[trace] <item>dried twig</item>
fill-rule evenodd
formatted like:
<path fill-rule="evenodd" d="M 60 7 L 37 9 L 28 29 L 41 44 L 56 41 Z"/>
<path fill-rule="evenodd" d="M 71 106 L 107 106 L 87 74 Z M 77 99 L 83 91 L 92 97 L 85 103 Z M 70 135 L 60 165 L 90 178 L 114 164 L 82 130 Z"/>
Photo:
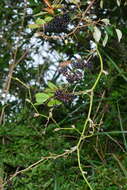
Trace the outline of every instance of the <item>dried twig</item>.
<path fill-rule="evenodd" d="M 47 157 L 43 157 L 38 161 L 32 164 L 26 168 L 22 170 L 18 171 L 17 171 L 2 185 L 4 186 L 15 177 L 20 174 L 30 170 L 31 169 L 38 166 L 39 164 L 50 159 L 53 159 L 54 160 L 58 158 L 66 156 L 72 153 L 77 150 L 77 147 L 72 147 L 71 149 L 67 150 L 63 153 L 58 155 L 52 155 Z"/>

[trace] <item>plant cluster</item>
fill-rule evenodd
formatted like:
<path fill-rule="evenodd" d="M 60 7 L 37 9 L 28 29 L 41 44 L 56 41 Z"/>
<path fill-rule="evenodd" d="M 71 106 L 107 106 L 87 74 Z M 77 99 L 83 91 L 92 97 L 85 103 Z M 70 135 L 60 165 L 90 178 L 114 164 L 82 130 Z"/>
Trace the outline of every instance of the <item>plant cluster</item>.
<path fill-rule="evenodd" d="M 1 142 L 0 184 L 8 190 L 19 190 L 23 189 L 46 190 L 52 189 L 59 190 L 105 190 L 110 189 L 112 190 L 127 189 L 127 177 L 126 166 L 127 160 L 125 154 L 127 150 L 126 131 L 126 101 L 127 93 L 126 88 L 127 76 L 125 71 L 127 58 L 126 51 L 126 30 L 125 26 L 126 20 L 126 3 L 119 0 L 117 2 L 102 0 L 98 1 L 94 0 L 82 0 L 54 1 L 44 0 L 42 6 L 35 0 L 26 1 L 18 2 L 18 0 L 11 3 L 1 0 L 1 26 L 2 54 L 0 58 L 1 67 L 3 78 L 0 82 L 0 86 L 4 84 L 0 119 L 1 127 L 0 144 Z M 41 38 L 37 39 L 37 43 L 31 44 L 29 36 L 33 36 L 33 32 L 30 33 L 23 27 L 26 26 L 26 20 L 30 28 L 36 29 Z M 34 63 L 33 55 L 42 56 L 43 62 L 36 67 Z M 27 9 L 29 5 L 34 14 L 29 15 L 29 9 L 27 14 Z M 72 7 L 74 7 L 73 12 L 74 17 L 68 14 Z M 56 71 L 50 73 L 50 80 L 53 81 L 49 83 L 48 74 L 52 69 Z M 67 7 L 68 13 L 63 13 L 63 7 Z M 35 18 L 35 24 L 30 24 L 32 18 Z M 66 78 L 66 82 L 59 80 L 63 77 Z M 58 55 L 53 57 L 52 52 Z M 28 46 L 30 51 L 25 50 Z M 56 63 L 60 62 L 58 68 Z M 5 23 L 9 23 L 8 28 Z M 46 4 L 47 8 L 42 7 Z M 38 13 L 39 7 L 41 12 Z M 17 31 L 20 27 L 21 31 Z M 90 68 L 94 65 L 94 69 Z M 45 49 L 45 42 L 47 45 Z"/>
<path fill-rule="evenodd" d="M 58 74 L 61 74 L 65 77 L 69 84 L 69 86 L 68 85 L 63 87 L 64 86 L 57 86 L 51 82 L 48 82 L 47 86 L 49 87 L 45 89 L 43 93 L 37 93 L 36 96 L 36 101 L 35 105 L 39 105 L 45 103 L 50 107 L 54 106 L 59 105 L 62 103 L 66 103 L 65 104 L 73 101 L 77 96 L 74 92 L 70 91 L 68 91 L 68 87 L 72 88 L 70 87 L 74 84 L 80 83 L 83 80 L 85 68 L 89 68 L 91 64 L 91 62 L 85 60 L 79 59 L 75 61 L 65 61 L 60 63 L 58 69 Z"/>
<path fill-rule="evenodd" d="M 67 27 L 69 23 L 70 19 L 69 15 L 67 12 L 66 14 L 55 16 L 51 21 L 44 25 L 44 32 L 46 32 L 53 33 L 51 32 L 56 33 L 67 32 Z"/>
<path fill-rule="evenodd" d="M 69 83 L 73 84 L 72 83 L 78 82 L 82 80 L 84 76 L 84 69 L 88 67 L 89 63 L 87 61 L 80 59 L 79 60 L 73 61 L 68 61 L 60 63 L 59 68 L 59 73 L 66 77 L 66 79 Z"/>
<path fill-rule="evenodd" d="M 75 98 L 75 95 L 67 92 L 62 91 L 64 90 L 59 89 L 55 91 L 54 97 L 59 100 L 65 103 L 67 103 L 71 101 Z"/>

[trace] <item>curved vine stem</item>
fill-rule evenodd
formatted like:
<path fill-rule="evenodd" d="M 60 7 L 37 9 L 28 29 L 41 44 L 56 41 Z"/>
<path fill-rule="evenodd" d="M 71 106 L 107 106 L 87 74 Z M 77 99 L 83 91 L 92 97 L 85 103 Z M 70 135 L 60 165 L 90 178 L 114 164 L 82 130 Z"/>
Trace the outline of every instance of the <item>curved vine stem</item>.
<path fill-rule="evenodd" d="M 35 167 L 39 164 L 45 160 L 45 161 L 49 159 L 56 159 L 58 158 L 74 152 L 77 151 L 78 165 L 80 170 L 83 177 L 83 178 L 88 186 L 90 190 L 94 190 L 93 189 L 91 185 L 87 179 L 87 177 L 85 175 L 85 170 L 84 172 L 81 163 L 80 154 L 80 150 L 81 144 L 83 140 L 92 136 L 95 135 L 93 130 L 91 134 L 87 135 L 85 135 L 85 132 L 88 127 L 91 127 L 91 123 L 93 126 L 93 123 L 90 117 L 91 117 L 92 107 L 93 107 L 94 91 L 96 88 L 96 87 L 98 84 L 102 74 L 104 73 L 103 66 L 103 61 L 100 53 L 97 47 L 96 49 L 100 62 L 100 71 L 94 84 L 91 89 L 89 89 L 86 91 L 82 92 L 82 94 L 86 94 L 88 95 L 90 99 L 89 108 L 86 120 L 85 121 L 82 132 L 76 131 L 80 133 L 80 137 L 78 142 L 76 146 L 71 148 L 70 150 L 66 151 L 63 153 L 59 155 L 55 155 L 55 156 L 52 155 L 48 157 L 44 157 L 38 161 L 31 165 L 25 169 L 17 172 L 11 176 L 9 180 L 8 180 L 2 185 L 6 185 L 8 181 L 10 181 L 14 178 L 21 173 L 25 172 Z M 25 86 L 25 87 L 29 89 L 28 86 Z M 39 112 L 35 109 L 39 115 Z M 47 117 L 43 115 L 42 115 L 40 116 Z M 20 82 L 22 83 L 23 82 L 19 81 Z M 14 77 L 13 79 L 15 79 Z M 23 85 L 25 84 L 21 84 Z M 30 103 L 30 100 L 29 101 Z"/>
<path fill-rule="evenodd" d="M 88 136 L 86 134 L 86 136 L 84 135 L 88 124 L 89 124 L 90 119 L 91 120 L 90 118 L 92 110 L 93 102 L 94 95 L 94 91 L 96 88 L 97 84 L 98 84 L 102 74 L 103 74 L 103 61 L 100 53 L 97 47 L 96 46 L 96 50 L 100 61 L 100 71 L 96 80 L 94 84 L 90 90 L 89 91 L 89 95 L 88 93 L 90 100 L 89 109 L 87 117 L 85 121 L 83 129 L 79 140 L 77 144 L 77 152 L 78 162 L 79 168 L 84 179 L 90 190 L 93 190 L 92 186 L 91 186 L 86 177 L 82 167 L 81 165 L 80 152 L 80 147 L 82 140 L 84 140 L 86 138 L 90 137 L 94 135 L 94 133 L 92 133 L 92 134 Z"/>

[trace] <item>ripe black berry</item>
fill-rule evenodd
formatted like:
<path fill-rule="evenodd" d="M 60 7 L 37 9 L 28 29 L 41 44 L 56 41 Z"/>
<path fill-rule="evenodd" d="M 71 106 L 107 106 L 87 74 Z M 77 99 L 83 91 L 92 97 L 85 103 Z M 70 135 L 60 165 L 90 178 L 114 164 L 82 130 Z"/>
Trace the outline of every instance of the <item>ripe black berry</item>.
<path fill-rule="evenodd" d="M 65 92 L 64 91 L 59 89 L 59 90 L 56 91 L 54 97 L 59 100 L 64 102 L 65 103 L 69 103 L 67 102 L 72 101 L 75 97 L 75 95 L 74 94 L 70 94 Z"/>
<path fill-rule="evenodd" d="M 80 71 L 76 71 L 72 73 L 71 73 L 66 76 L 67 81 L 70 83 L 76 82 L 82 79 L 83 76 L 81 72 Z"/>
<path fill-rule="evenodd" d="M 69 74 L 66 76 L 66 80 L 70 83 L 76 82 L 75 81 L 75 75 L 73 74 Z"/>
<path fill-rule="evenodd" d="M 67 73 L 67 67 L 63 67 L 59 69 L 59 73 L 64 75 L 64 77 Z"/>
<path fill-rule="evenodd" d="M 47 24 L 44 25 L 44 31 L 47 32 L 52 32 L 56 33 L 67 32 L 67 27 L 70 19 L 68 14 L 66 13 L 67 14 L 57 16 Z"/>
<path fill-rule="evenodd" d="M 86 62 L 83 60 L 78 60 L 72 63 L 72 67 L 78 69 L 84 69 L 86 66 Z"/>

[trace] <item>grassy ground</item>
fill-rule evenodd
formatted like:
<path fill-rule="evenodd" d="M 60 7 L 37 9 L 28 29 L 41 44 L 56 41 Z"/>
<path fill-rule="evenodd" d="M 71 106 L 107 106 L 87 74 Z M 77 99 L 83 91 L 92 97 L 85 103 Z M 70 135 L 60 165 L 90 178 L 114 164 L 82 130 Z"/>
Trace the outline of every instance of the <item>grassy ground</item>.
<path fill-rule="evenodd" d="M 77 159 L 77 155 L 75 151 L 73 153 L 67 154 L 66 153 L 71 147 L 74 147 L 78 139 L 78 135 L 73 132 L 68 132 L 54 131 L 56 125 L 50 124 L 45 128 L 43 124 L 41 124 L 42 121 L 38 122 L 37 119 L 31 119 L 31 122 L 27 122 L 30 120 L 22 120 L 26 117 L 20 115 L 19 119 L 13 124 L 9 123 L 5 126 L 1 127 L 2 131 L 1 140 L 1 152 L 0 156 L 1 162 L 1 177 L 6 184 L 4 189 L 11 190 L 47 190 L 85 190 L 89 189 L 87 185 L 83 179 L 78 165 Z M 107 133 L 102 135 L 96 135 L 86 140 L 82 145 L 80 154 L 81 160 L 81 164 L 87 178 L 94 190 L 127 190 L 127 159 L 122 140 L 121 135 L 111 135 Z M 52 158 L 46 159 L 37 164 L 32 167 L 31 164 L 35 163 L 44 157 L 51 157 L 65 153 L 65 155 L 59 156 L 53 159 Z M 27 168 L 27 170 L 22 172 L 18 174 L 19 171 Z M 11 181 L 9 179 L 12 177 Z M 27 167 L 31 166 L 31 168 Z"/>

